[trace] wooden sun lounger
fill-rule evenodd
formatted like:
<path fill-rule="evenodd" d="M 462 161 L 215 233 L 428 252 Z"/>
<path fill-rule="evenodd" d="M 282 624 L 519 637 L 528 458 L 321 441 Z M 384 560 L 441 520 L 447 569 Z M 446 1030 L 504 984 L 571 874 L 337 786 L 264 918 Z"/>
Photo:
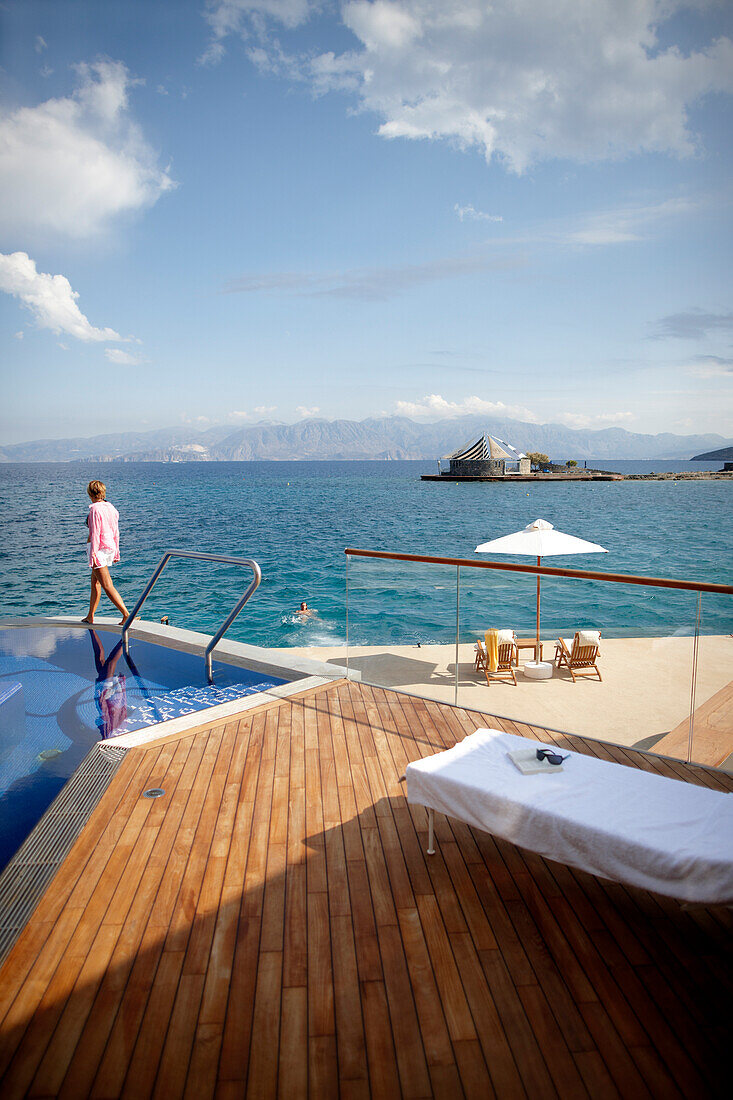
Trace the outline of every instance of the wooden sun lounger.
<path fill-rule="evenodd" d="M 499 645 L 497 666 L 496 670 L 489 670 L 488 644 L 478 639 L 476 643 L 476 652 L 474 668 L 477 672 L 483 671 L 489 684 L 492 678 L 497 679 L 511 679 L 516 687 L 516 677 L 513 668 L 518 665 L 519 658 L 516 640 Z"/>
<path fill-rule="evenodd" d="M 577 631 L 570 647 L 568 643 L 569 639 L 559 638 L 556 644 L 555 653 L 555 663 L 557 668 L 567 667 L 571 674 L 574 683 L 577 677 L 596 675 L 601 682 L 603 680 L 596 664 L 599 654 L 599 644 L 581 645 L 579 639 L 579 635 Z"/>

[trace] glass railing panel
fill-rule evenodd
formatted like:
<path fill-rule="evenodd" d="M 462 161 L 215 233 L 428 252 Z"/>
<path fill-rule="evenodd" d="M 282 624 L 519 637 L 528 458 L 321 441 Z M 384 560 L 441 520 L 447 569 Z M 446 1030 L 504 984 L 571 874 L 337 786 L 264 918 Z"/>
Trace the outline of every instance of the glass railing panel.
<path fill-rule="evenodd" d="M 691 757 L 693 761 L 710 764 L 733 774 L 733 597 L 704 593 L 700 597 L 700 629 L 697 647 L 697 657 L 692 699 L 693 715 Z"/>
<path fill-rule="evenodd" d="M 434 696 L 435 690 L 448 691 L 452 703 L 455 697 L 456 576 L 456 567 L 349 556 L 348 562 L 348 666 L 350 675 L 379 686 L 390 687 L 420 695 Z"/>
<path fill-rule="evenodd" d="M 474 588 L 482 594 L 476 609 L 469 612 L 469 596 L 464 597 L 463 637 L 483 626 L 513 629 L 520 644 L 514 682 L 510 677 L 489 679 L 479 670 L 469 687 L 462 681 L 459 702 L 513 721 L 686 758 L 687 742 L 681 732 L 689 727 L 696 626 L 696 595 L 690 592 L 597 581 L 542 577 L 540 589 L 540 623 L 541 663 L 536 663 L 533 642 L 536 630 L 536 577 L 528 578 L 516 586 L 516 595 L 521 595 L 526 605 L 509 607 L 499 622 L 495 613 L 478 621 L 492 594 L 493 580 L 479 581 Z M 591 649 L 599 631 L 597 656 Z M 502 575 L 487 571 L 490 578 Z"/>
<path fill-rule="evenodd" d="M 542 576 L 540 583 L 540 653 L 536 652 L 537 576 L 510 571 L 349 557 L 349 659 L 352 673 L 371 683 L 394 688 L 523 724 L 572 734 L 714 766 L 733 767 L 733 596 L 705 594 L 700 600 L 694 591 L 610 581 Z M 476 657 L 476 644 L 488 630 L 513 631 L 519 647 L 512 675 L 487 677 Z M 592 644 L 594 631 L 599 632 L 597 656 L 577 652 L 574 645 Z"/>
<path fill-rule="evenodd" d="M 513 678 L 508 670 L 499 670 L 488 682 L 482 669 L 481 654 L 477 665 L 477 646 L 484 645 L 486 632 L 493 629 L 500 631 L 512 631 L 523 644 L 535 637 L 536 629 L 535 595 L 537 578 L 526 574 L 464 567 L 460 571 L 459 687 L 457 702 L 462 706 L 481 710 L 500 701 L 506 682 L 513 686 Z M 523 658 L 528 658 L 531 654 L 523 652 Z"/>

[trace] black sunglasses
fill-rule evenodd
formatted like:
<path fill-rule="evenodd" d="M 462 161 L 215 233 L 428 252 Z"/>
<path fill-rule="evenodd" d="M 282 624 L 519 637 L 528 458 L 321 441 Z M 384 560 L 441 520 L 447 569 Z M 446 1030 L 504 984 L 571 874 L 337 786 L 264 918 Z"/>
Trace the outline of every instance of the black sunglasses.
<path fill-rule="evenodd" d="M 552 765 L 559 765 L 569 757 L 563 756 L 559 753 L 549 749 L 538 749 L 536 752 L 536 756 L 539 761 L 545 760 Z"/>

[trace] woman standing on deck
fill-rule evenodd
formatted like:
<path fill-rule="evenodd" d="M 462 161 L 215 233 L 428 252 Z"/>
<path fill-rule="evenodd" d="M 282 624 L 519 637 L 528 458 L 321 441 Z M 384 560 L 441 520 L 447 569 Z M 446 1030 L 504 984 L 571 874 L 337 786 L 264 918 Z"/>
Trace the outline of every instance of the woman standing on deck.
<path fill-rule="evenodd" d="M 91 502 L 87 519 L 88 532 L 87 545 L 88 559 L 91 570 L 91 592 L 88 616 L 81 621 L 93 624 L 94 615 L 100 601 L 102 589 L 122 615 L 122 623 L 128 616 L 128 611 L 121 597 L 112 583 L 108 567 L 120 559 L 119 548 L 119 514 L 112 504 L 106 501 L 106 487 L 100 480 L 94 480 L 89 483 L 87 490 Z"/>

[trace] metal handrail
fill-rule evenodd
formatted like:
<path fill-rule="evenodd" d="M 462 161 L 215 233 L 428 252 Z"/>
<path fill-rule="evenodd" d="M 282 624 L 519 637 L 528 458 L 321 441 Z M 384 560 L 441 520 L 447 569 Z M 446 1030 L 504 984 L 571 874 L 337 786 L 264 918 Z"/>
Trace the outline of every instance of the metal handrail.
<path fill-rule="evenodd" d="M 128 632 L 133 622 L 169 560 L 174 557 L 245 566 L 251 569 L 253 573 L 252 581 L 230 614 L 206 647 L 205 654 L 206 675 L 209 683 L 213 683 L 212 666 L 212 651 L 221 639 L 260 584 L 262 577 L 261 569 L 256 561 L 229 556 L 173 549 L 169 549 L 164 554 L 132 611 L 125 620 L 122 626 L 122 638 L 125 655 L 129 655 Z"/>

